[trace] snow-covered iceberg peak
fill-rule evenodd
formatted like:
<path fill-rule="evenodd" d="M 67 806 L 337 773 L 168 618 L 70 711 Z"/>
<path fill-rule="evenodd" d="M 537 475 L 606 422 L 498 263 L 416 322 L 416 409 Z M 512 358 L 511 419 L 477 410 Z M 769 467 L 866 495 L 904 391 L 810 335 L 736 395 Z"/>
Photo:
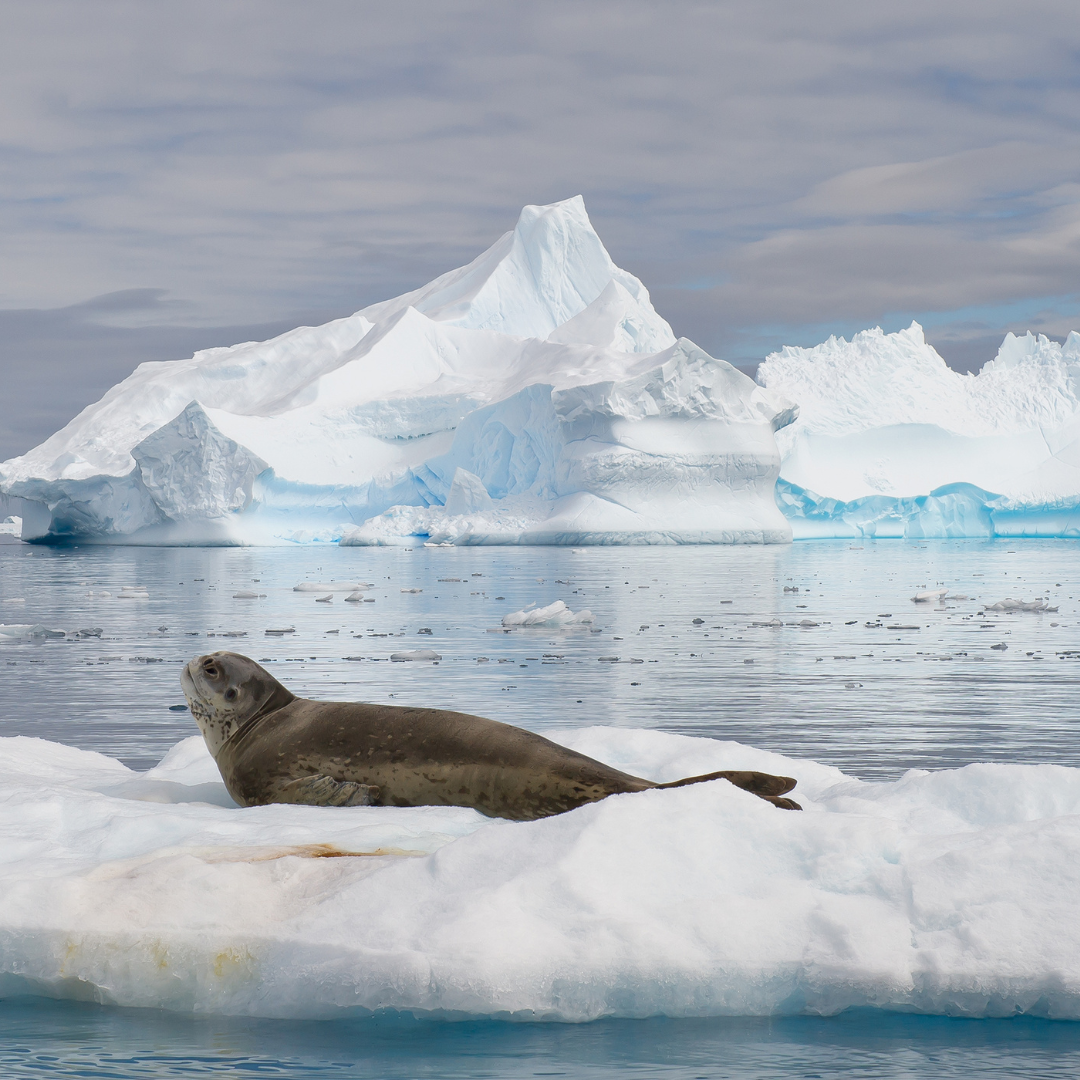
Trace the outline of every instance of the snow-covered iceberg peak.
<path fill-rule="evenodd" d="M 306 537 L 366 543 L 401 542 L 436 533 L 460 543 L 649 543 L 786 541 L 791 533 L 772 496 L 780 462 L 772 432 L 794 416 L 794 405 L 674 334 L 653 308 L 642 282 L 615 266 L 589 221 L 581 198 L 522 210 L 517 226 L 472 262 L 414 291 L 318 328 L 300 328 L 270 341 L 202 351 L 188 360 L 143 365 L 41 446 L 0 466 L 0 491 L 41 509 L 26 516 L 22 538 L 145 543 L 275 543 Z"/>
<path fill-rule="evenodd" d="M 799 419 L 777 437 L 783 459 L 779 496 L 799 535 L 906 535 L 911 536 L 1072 535 L 1080 524 L 1080 336 L 1072 332 L 1063 346 L 1041 335 L 1006 336 L 997 356 L 973 376 L 954 372 L 924 338 L 923 329 L 914 322 L 908 329 L 886 335 L 879 327 L 855 335 L 850 342 L 836 336 L 811 349 L 788 347 L 769 356 L 758 369 L 760 384 L 799 402 Z"/>
<path fill-rule="evenodd" d="M 652 309 L 647 290 L 637 278 L 616 266 L 591 225 L 581 196 L 550 205 L 524 207 L 516 226 L 470 264 L 441 276 L 421 289 L 365 309 L 361 314 L 375 322 L 411 306 L 434 321 L 467 329 L 490 330 L 521 337 L 544 338 L 582 312 L 614 282 L 631 299 L 635 314 L 653 327 L 655 339 L 650 335 L 646 348 L 627 351 L 659 351 L 675 342 L 669 326 Z M 611 344 L 574 339 L 573 343 Z"/>

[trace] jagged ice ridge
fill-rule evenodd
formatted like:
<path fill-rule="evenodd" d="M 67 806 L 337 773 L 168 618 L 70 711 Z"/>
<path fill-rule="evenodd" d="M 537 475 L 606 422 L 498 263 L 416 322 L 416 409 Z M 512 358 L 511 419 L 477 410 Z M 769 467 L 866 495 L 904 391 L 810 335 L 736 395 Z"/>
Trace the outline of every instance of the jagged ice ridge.
<path fill-rule="evenodd" d="M 1080 334 L 1071 332 L 1063 346 L 1042 336 L 1008 334 L 995 357 L 975 375 L 955 373 L 925 340 L 921 326 L 914 324 L 893 335 L 874 328 L 855 335 L 850 342 L 833 337 L 812 349 L 788 347 L 769 356 L 757 371 L 760 383 L 798 402 L 798 419 L 776 435 L 783 462 L 776 496 L 792 524 L 795 537 L 898 537 L 1080 536 Z"/>

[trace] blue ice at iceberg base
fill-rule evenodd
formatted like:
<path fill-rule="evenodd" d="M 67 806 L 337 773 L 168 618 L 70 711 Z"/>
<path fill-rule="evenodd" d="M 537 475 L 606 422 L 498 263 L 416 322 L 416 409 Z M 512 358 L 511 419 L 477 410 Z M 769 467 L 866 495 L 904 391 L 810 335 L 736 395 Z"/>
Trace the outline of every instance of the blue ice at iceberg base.
<path fill-rule="evenodd" d="M 925 495 L 910 497 L 868 496 L 847 502 L 824 498 L 781 478 L 776 484 L 776 499 L 792 526 L 794 539 L 857 538 L 934 538 L 1080 537 L 1080 500 L 1061 506 L 1014 507 L 1008 500 L 970 484 L 959 483 L 942 486 Z"/>

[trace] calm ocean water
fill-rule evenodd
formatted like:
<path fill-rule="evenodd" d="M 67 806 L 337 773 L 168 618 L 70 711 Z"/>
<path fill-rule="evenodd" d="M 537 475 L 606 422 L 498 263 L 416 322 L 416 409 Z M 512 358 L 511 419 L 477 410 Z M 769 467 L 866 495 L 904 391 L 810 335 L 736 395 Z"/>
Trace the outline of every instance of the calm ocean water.
<path fill-rule="evenodd" d="M 591 724 L 644 727 L 737 741 L 824 761 L 868 780 L 980 761 L 1080 763 L 1076 699 L 1080 652 L 1080 549 L 1071 541 L 823 542 L 773 548 L 559 549 L 145 549 L 0 547 L 0 621 L 92 635 L 0 643 L 0 735 L 29 734 L 117 756 L 136 769 L 150 767 L 178 740 L 196 732 L 178 686 L 179 666 L 195 654 L 226 647 L 261 659 L 295 692 L 309 697 L 434 705 L 478 713 L 539 730 Z M 1080 1073 L 1080 1026 L 1036 1021 L 961 1021 L 869 1013 L 828 1019 L 613 1022 L 576 1026 L 432 1022 L 390 1017 L 364 1022 L 308 1024 L 180 1017 L 68 1004 L 11 1000 L 0 1002 L 0 1075 L 118 1077 L 228 1075 L 440 1077 L 642 1074 L 668 1077 L 877 1076 L 1065 1076 Z M 591 629 L 500 632 L 503 614 L 558 599 L 596 616 Z M 372 583 L 369 603 L 319 602 L 293 585 L 334 579 Z M 982 606 L 1006 598 L 1046 597 L 1058 612 L 987 615 Z M 391 663 L 392 651 L 435 648 L 440 663 Z M 915 591 L 938 586 L 957 599 L 915 605 Z M 149 599 L 118 599 L 121 588 L 145 585 Z M 257 599 L 234 599 L 240 589 L 263 594 Z"/>
<path fill-rule="evenodd" d="M 360 1022 L 303 1023 L 215 1017 L 184 1017 L 148 1011 L 108 1009 L 74 1003 L 30 1003 L 0 1001 L 0 1075 L 13 1080 L 34 1077 L 144 1078 L 269 1076 L 295 1078 L 437 1078 L 443 1080 L 486 1078 L 580 1077 L 595 1080 L 645 1076 L 662 1080 L 836 1078 L 896 1080 L 999 1078 L 1072 1078 L 1080 1073 L 1080 1025 L 1027 1019 L 975 1021 L 858 1011 L 831 1018 L 600 1021 L 584 1025 L 479 1022 L 445 1023 L 392 1016 Z"/>

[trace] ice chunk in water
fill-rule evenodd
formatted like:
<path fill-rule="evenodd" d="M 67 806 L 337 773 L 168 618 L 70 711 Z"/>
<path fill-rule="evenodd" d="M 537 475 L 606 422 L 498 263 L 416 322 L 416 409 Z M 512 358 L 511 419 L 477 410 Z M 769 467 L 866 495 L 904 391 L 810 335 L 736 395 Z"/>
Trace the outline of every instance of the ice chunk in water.
<path fill-rule="evenodd" d="M 1037 599 L 1030 601 L 1025 601 L 1012 598 L 1007 598 L 1001 601 L 984 606 L 984 611 L 1003 612 L 1016 612 L 1020 611 L 1043 612 L 1054 612 L 1059 610 L 1055 607 L 1049 607 L 1045 599 Z"/>
<path fill-rule="evenodd" d="M 595 620 L 590 610 L 585 609 L 577 613 L 572 612 L 563 600 L 557 600 L 544 608 L 528 608 L 505 615 L 502 619 L 502 626 L 507 627 L 565 627 L 592 624 Z"/>
<path fill-rule="evenodd" d="M 930 602 L 945 598 L 948 592 L 947 588 L 930 590 L 917 592 L 913 598 L 913 602 L 919 603 Z"/>
<path fill-rule="evenodd" d="M 66 636 L 65 631 L 48 628 L 41 624 L 0 624 L 0 641 L 28 640 L 38 638 L 62 638 Z"/>

